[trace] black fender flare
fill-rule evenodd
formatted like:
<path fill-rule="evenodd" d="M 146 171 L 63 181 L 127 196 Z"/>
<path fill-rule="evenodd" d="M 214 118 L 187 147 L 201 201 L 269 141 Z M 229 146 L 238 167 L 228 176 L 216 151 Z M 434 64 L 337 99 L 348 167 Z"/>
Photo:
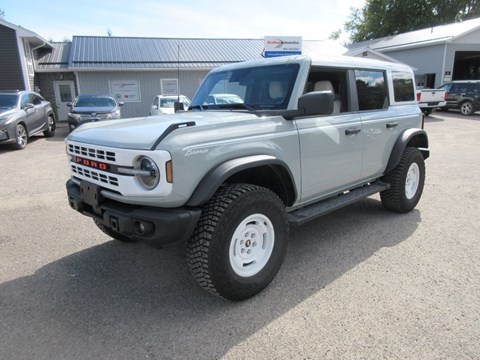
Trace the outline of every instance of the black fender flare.
<path fill-rule="evenodd" d="M 295 187 L 293 183 L 293 177 L 289 168 L 284 162 L 271 155 L 253 155 L 229 160 L 217 166 L 206 174 L 197 186 L 186 205 L 194 207 L 200 206 L 207 202 L 215 193 L 220 186 L 231 176 L 241 171 L 251 168 L 271 165 L 283 167 L 288 173 L 292 182 L 294 191 L 295 191 L 294 198 L 297 196 Z"/>
<path fill-rule="evenodd" d="M 396 167 L 400 162 L 402 156 L 407 146 L 416 147 L 421 151 L 425 160 L 429 157 L 428 142 L 428 136 L 425 130 L 416 128 L 406 130 L 400 135 L 395 144 L 393 148 L 386 168 L 384 173 L 386 174 Z"/>

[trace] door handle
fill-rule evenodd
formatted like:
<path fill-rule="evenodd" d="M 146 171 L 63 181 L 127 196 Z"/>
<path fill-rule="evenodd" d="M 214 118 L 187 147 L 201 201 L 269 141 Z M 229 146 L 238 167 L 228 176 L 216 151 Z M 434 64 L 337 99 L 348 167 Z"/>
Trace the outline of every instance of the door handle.
<path fill-rule="evenodd" d="M 397 126 L 398 126 L 398 122 L 389 122 L 391 123 L 387 123 L 386 126 L 387 130 L 389 128 L 393 128 Z"/>
<path fill-rule="evenodd" d="M 359 128 L 350 128 L 345 130 L 345 135 L 353 135 L 357 134 L 361 132 L 361 129 Z"/>

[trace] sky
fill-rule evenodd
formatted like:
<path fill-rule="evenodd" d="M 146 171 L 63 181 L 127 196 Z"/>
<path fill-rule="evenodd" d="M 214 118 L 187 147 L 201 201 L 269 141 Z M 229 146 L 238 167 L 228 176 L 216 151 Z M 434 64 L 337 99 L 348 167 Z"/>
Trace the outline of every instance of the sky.
<path fill-rule="evenodd" d="M 335 31 L 342 29 L 350 14 L 350 7 L 360 8 L 364 6 L 366 0 L 278 0 L 274 1 L 246 0 L 229 1 L 161 0 L 95 0 L 66 1 L 62 0 L 0 0 L 0 9 L 5 12 L 4 20 L 23 27 L 36 33 L 47 40 L 62 41 L 67 38 L 71 40 L 73 35 L 108 36 L 108 30 L 114 36 L 175 38 L 238 38 L 261 39 L 265 36 L 300 36 L 305 40 L 325 40 Z M 348 34 L 343 34 L 339 41 L 343 43 L 348 41 Z"/>

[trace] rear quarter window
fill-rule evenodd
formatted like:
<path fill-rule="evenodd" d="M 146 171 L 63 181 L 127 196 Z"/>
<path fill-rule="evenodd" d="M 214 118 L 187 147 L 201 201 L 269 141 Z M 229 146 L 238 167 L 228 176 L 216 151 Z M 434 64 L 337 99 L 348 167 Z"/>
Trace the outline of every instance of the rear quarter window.
<path fill-rule="evenodd" d="M 388 101 L 387 90 L 385 84 L 385 74 L 383 71 L 371 70 L 355 70 L 355 77 L 358 96 L 359 108 L 360 111 L 375 110 L 383 109 L 388 107 Z"/>
<path fill-rule="evenodd" d="M 414 82 L 411 73 L 398 71 L 392 71 L 392 77 L 394 94 L 394 98 L 395 102 L 403 102 L 416 100 L 415 99 Z"/>

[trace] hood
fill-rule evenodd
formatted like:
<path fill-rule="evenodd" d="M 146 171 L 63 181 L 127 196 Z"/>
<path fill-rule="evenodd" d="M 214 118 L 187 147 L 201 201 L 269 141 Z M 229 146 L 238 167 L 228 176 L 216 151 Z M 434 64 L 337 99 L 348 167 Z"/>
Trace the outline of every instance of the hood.
<path fill-rule="evenodd" d="M 90 114 L 95 112 L 96 113 L 109 113 L 115 110 L 115 107 L 72 107 L 71 112 L 76 113 L 86 113 Z"/>
<path fill-rule="evenodd" d="M 11 109 L 4 108 L 0 107 L 0 117 L 6 117 L 14 114 L 19 110 L 15 108 Z"/>
<path fill-rule="evenodd" d="M 132 118 L 117 120 L 110 120 L 99 122 L 86 123 L 75 130 L 66 138 L 68 140 L 102 146 L 121 148 L 150 150 L 161 136 L 168 136 L 169 132 L 165 131 L 172 125 L 194 122 L 196 127 L 202 126 L 207 127 L 220 123 L 238 121 L 253 119 L 257 119 L 256 115 L 245 112 L 238 112 L 210 111 L 196 112 L 188 111 L 190 112 L 178 113 L 167 116 L 153 116 L 141 118 Z M 177 129 L 172 132 L 174 133 L 182 131 L 182 129 Z"/>

